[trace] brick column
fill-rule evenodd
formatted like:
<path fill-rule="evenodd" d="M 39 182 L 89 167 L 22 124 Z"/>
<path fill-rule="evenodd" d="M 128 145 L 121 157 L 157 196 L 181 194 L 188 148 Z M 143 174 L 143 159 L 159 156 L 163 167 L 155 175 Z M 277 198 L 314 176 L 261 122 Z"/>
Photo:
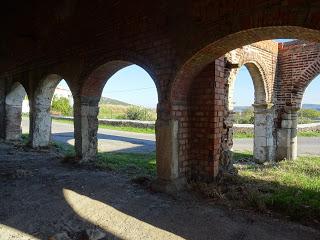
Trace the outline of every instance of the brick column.
<path fill-rule="evenodd" d="M 276 159 L 279 161 L 285 159 L 289 160 L 293 160 L 297 158 L 297 114 L 298 108 L 289 107 L 285 107 L 283 112 L 280 117 L 281 117 L 281 125 L 279 129 L 277 129 L 277 138 Z"/>
<path fill-rule="evenodd" d="M 97 150 L 97 142 L 98 120 L 97 116 L 99 112 L 98 102 L 99 104 L 99 97 L 86 97 L 83 96 L 79 97 L 74 97 L 74 114 L 75 144 L 76 156 L 80 159 L 80 162 L 87 162 L 96 160 Z"/>
<path fill-rule="evenodd" d="M 254 152 L 253 150 L 254 156 L 254 160 L 259 163 L 262 163 L 268 161 L 274 161 L 274 145 L 273 130 L 274 126 L 273 125 L 274 119 L 273 115 L 274 115 L 273 105 L 267 104 L 253 104 L 254 110 Z"/>

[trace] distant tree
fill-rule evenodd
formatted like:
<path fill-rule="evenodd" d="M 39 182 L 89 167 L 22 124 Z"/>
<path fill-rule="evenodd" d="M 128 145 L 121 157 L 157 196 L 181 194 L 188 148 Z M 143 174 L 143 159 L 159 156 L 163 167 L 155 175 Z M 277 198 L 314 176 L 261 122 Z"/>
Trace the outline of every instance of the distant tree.
<path fill-rule="evenodd" d="M 312 119 L 319 118 L 320 116 L 320 111 L 318 111 L 314 109 L 301 109 L 298 114 L 299 114 L 299 117 L 302 117 Z"/>
<path fill-rule="evenodd" d="M 73 110 L 72 106 L 70 106 L 68 98 L 62 97 L 59 98 L 55 97 L 54 97 L 52 101 L 51 108 L 52 112 L 54 112 L 60 114 L 64 116 L 72 116 L 73 112 Z"/>
<path fill-rule="evenodd" d="M 234 117 L 234 119 L 235 123 L 242 124 L 253 124 L 254 122 L 254 115 L 253 108 L 248 108 L 241 112 L 237 112 Z"/>

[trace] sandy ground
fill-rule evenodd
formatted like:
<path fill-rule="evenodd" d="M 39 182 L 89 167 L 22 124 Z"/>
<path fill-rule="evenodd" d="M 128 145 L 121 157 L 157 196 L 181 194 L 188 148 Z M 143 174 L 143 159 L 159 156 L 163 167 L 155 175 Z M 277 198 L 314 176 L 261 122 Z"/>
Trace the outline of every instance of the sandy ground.
<path fill-rule="evenodd" d="M 81 239 L 78 234 L 84 231 L 100 229 L 100 234 L 105 233 L 104 239 L 200 239 L 239 240 L 251 239 L 296 240 L 320 239 L 320 232 L 315 229 L 297 224 L 254 214 L 246 211 L 232 210 L 217 206 L 190 193 L 184 192 L 175 197 L 171 197 L 165 194 L 156 193 L 135 184 L 125 175 L 113 172 L 74 166 L 61 163 L 61 156 L 52 150 L 37 151 L 0 142 L 0 240 L 46 239 L 58 233 L 63 234 L 71 239 Z"/>

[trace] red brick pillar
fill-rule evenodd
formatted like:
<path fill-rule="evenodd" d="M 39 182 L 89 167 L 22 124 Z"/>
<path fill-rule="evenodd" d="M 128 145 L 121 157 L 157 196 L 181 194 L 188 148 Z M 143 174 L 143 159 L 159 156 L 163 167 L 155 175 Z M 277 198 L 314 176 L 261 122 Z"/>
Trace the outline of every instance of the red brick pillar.
<path fill-rule="evenodd" d="M 224 69 L 225 65 L 224 60 L 220 58 L 205 68 L 194 80 L 189 92 L 188 99 L 189 136 L 188 151 L 188 163 L 190 167 L 190 177 L 196 180 L 212 181 L 217 176 L 220 169 L 220 160 L 223 149 L 227 140 L 222 138 L 228 137 L 225 131 L 224 125 L 226 106 L 225 100 L 226 98 L 226 89 L 224 75 Z"/>

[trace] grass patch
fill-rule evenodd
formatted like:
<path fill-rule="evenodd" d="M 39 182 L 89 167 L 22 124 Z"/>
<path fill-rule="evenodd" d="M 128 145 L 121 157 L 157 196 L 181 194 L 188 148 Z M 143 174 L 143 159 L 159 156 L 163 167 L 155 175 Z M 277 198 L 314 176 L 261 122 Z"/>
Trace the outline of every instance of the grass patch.
<path fill-rule="evenodd" d="M 99 152 L 97 156 L 99 156 L 97 160 L 96 165 L 100 167 L 116 171 L 125 173 L 133 177 L 141 176 L 145 176 L 152 177 L 156 176 L 156 158 L 155 153 L 142 154 L 138 153 L 131 153 L 109 152 Z M 66 158 L 71 158 L 75 156 L 75 151 L 73 146 L 68 144 L 57 142 L 52 142 L 52 145 L 57 148 L 59 152 L 63 153 Z"/>
<path fill-rule="evenodd" d="M 254 137 L 253 133 L 245 132 L 234 132 L 234 133 L 233 137 L 236 138 L 244 139 L 245 138 L 252 138 Z"/>
<path fill-rule="evenodd" d="M 320 137 L 320 131 L 299 131 L 298 133 L 298 137 Z M 239 139 L 249 138 L 253 138 L 254 136 L 254 134 L 252 133 L 239 132 L 235 132 L 233 137 Z"/>
<path fill-rule="evenodd" d="M 25 133 L 24 132 L 21 136 L 22 142 L 24 145 L 28 144 L 29 138 L 29 134 Z"/>
<path fill-rule="evenodd" d="M 56 141 L 54 141 L 50 144 L 53 146 L 60 152 L 63 154 L 64 154 L 65 158 L 73 158 L 76 154 L 75 155 L 75 150 L 74 146 L 73 146 L 69 144 Z"/>
<path fill-rule="evenodd" d="M 289 216 L 292 220 L 315 221 L 320 221 L 320 157 L 316 156 L 300 156 L 297 160 L 291 161 L 284 161 L 277 163 L 262 165 L 255 164 L 251 162 L 243 161 L 244 157 L 246 160 L 250 157 L 248 153 L 235 153 L 235 165 L 238 170 L 238 175 L 236 178 L 236 184 L 245 187 L 246 196 L 247 202 L 251 206 L 269 210 L 275 210 Z"/>
<path fill-rule="evenodd" d="M 130 132 L 141 133 L 151 134 L 155 134 L 155 129 L 151 128 L 141 128 L 125 126 L 117 126 L 109 125 L 99 124 L 99 128 L 106 129 L 122 131 Z"/>
<path fill-rule="evenodd" d="M 107 168 L 112 170 L 124 172 L 132 176 L 147 176 L 152 177 L 156 176 L 156 157 L 154 153 L 150 154 L 128 153 L 98 153 L 98 160 L 97 164 L 98 166 Z"/>
<path fill-rule="evenodd" d="M 320 131 L 301 131 L 303 132 L 298 132 L 298 137 L 320 137 Z"/>

